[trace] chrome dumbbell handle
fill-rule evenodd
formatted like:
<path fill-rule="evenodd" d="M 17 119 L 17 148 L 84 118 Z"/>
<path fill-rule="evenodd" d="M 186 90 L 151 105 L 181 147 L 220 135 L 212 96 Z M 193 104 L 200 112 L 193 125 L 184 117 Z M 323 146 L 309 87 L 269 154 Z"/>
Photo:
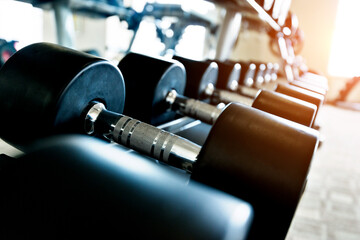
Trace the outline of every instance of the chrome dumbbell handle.
<path fill-rule="evenodd" d="M 226 90 L 217 90 L 216 89 L 211 97 L 213 102 L 216 103 L 221 102 L 226 104 L 232 102 L 234 102 L 242 104 L 248 106 L 252 106 L 254 100 L 248 97 L 240 95 L 241 94 L 231 92 Z"/>
<path fill-rule="evenodd" d="M 191 172 L 193 164 L 197 159 L 200 150 L 200 146 L 183 138 L 132 118 L 124 115 L 108 111 L 102 103 L 93 103 L 86 115 L 85 120 L 85 130 L 87 134 L 99 134 L 113 141 L 137 151 L 160 161 L 181 169 Z"/>
<path fill-rule="evenodd" d="M 213 125 L 221 113 L 223 109 L 198 100 L 188 98 L 177 94 L 176 91 L 172 90 L 168 94 L 166 101 L 170 104 L 172 109 L 179 112 L 180 114 L 200 120 L 203 122 Z"/>
<path fill-rule="evenodd" d="M 241 86 L 238 88 L 238 92 L 243 95 L 251 98 L 256 98 L 259 93 L 260 90 L 259 89 L 255 89 L 250 87 L 242 86 Z"/>

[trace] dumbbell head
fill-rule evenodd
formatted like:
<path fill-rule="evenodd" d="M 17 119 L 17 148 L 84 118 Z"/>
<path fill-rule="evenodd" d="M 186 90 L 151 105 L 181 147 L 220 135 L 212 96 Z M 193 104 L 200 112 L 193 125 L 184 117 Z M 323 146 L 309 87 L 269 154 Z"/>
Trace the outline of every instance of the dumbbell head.
<path fill-rule="evenodd" d="M 254 63 L 256 66 L 257 72 L 256 70 L 255 76 L 255 80 L 254 78 L 255 84 L 259 86 L 263 84 L 265 80 L 264 78 L 266 69 L 266 64 L 261 62 L 254 62 Z"/>
<path fill-rule="evenodd" d="M 187 79 L 189 79 L 186 84 L 185 92 L 185 96 L 196 99 L 202 99 L 206 98 L 206 94 L 204 94 L 208 89 L 209 85 L 215 86 L 218 78 L 218 65 L 214 62 L 209 63 L 207 62 L 197 61 L 177 56 L 175 56 L 172 58 L 182 63 L 185 67 L 186 71 Z"/>
<path fill-rule="evenodd" d="M 250 234 L 251 239 L 265 239 L 269 237 L 271 232 L 272 239 L 284 239 L 300 197 L 304 189 L 311 160 L 318 143 L 318 134 L 315 130 L 255 109 L 231 103 L 222 113 L 213 127 L 199 155 L 198 161 L 195 163 L 192 177 L 196 180 L 233 194 L 253 204 L 255 215 L 253 228 Z"/>
<path fill-rule="evenodd" d="M 124 77 L 126 88 L 126 102 L 124 112 L 125 114 L 149 123 L 156 125 L 169 121 L 174 119 L 176 113 L 171 111 L 167 111 L 169 107 L 165 100 L 166 96 L 171 90 L 175 90 L 178 94 L 183 94 L 185 90 L 186 80 L 186 75 L 184 67 L 175 60 L 157 58 L 135 53 L 129 53 L 119 62 L 118 66 Z"/>
<path fill-rule="evenodd" d="M 117 236 L 121 238 L 134 239 L 229 239 L 225 236 L 233 236 L 230 239 L 245 239 L 252 217 L 252 207 L 243 201 L 195 182 L 186 186 L 180 176 L 138 155 L 95 139 L 83 136 L 65 136 L 41 141 L 27 154 L 17 159 L 10 159 L 6 165 L 1 162 L 2 170 L 0 177 L 0 187 L 2 191 L 0 202 L 2 228 L 7 230 L 1 234 L 9 233 L 14 239 L 31 238 L 43 239 L 53 236 L 57 239 L 110 238 Z"/>
<path fill-rule="evenodd" d="M 275 89 L 275 92 L 281 93 L 289 96 L 297 98 L 310 103 L 314 104 L 317 108 L 316 114 L 324 102 L 324 96 L 320 94 L 301 88 L 287 84 L 278 83 Z"/>
<path fill-rule="evenodd" d="M 257 96 L 251 106 L 258 109 L 281 117 L 301 124 L 309 127 L 313 126 L 313 125 L 317 111 L 317 107 L 313 104 L 284 94 L 270 91 L 266 90 L 259 91 Z"/>
<path fill-rule="evenodd" d="M 23 48 L 12 56 L 5 64 L 0 72 L 0 100 L 3 117 L 0 118 L 1 134 L 2 138 L 9 142 L 21 144 L 40 138 L 55 132 L 79 132 L 83 127 L 80 119 L 84 109 L 93 99 L 105 104 L 107 108 L 121 113 L 124 107 L 125 91 L 123 79 L 119 70 L 108 62 L 96 57 L 48 43 L 40 43 Z"/>
<path fill-rule="evenodd" d="M 271 75 L 271 79 L 272 81 L 276 81 L 278 78 L 280 66 L 278 63 L 274 63 L 273 66 L 273 70 Z"/>
<path fill-rule="evenodd" d="M 219 89 L 229 90 L 236 91 L 238 87 L 238 82 L 240 77 L 241 71 L 241 66 L 239 63 L 231 62 L 225 62 L 214 60 L 207 60 L 208 63 L 215 62 L 218 66 L 218 78 L 215 87 Z"/>
<path fill-rule="evenodd" d="M 326 95 L 327 91 L 327 90 L 321 87 L 317 86 L 305 81 L 295 80 L 289 83 L 291 84 L 291 85 L 305 89 L 315 93 L 320 94 L 324 96 Z"/>
<path fill-rule="evenodd" d="M 254 84 L 255 80 L 255 75 L 257 67 L 255 67 L 257 66 L 253 63 L 242 61 L 237 62 L 241 65 L 242 69 L 239 80 L 239 83 L 240 85 L 251 86 Z"/>

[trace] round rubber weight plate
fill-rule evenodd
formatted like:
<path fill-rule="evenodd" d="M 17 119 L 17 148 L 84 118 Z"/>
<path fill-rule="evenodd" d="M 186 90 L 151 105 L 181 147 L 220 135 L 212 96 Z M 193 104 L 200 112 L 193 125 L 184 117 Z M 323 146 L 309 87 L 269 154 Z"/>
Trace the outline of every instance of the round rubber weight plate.
<path fill-rule="evenodd" d="M 322 105 L 324 101 L 324 96 L 320 94 L 311 91 L 298 87 L 287 84 L 278 83 L 274 91 L 280 93 L 306 101 L 316 105 L 317 106 L 317 110 L 316 114 Z"/>
<path fill-rule="evenodd" d="M 215 61 L 218 65 L 219 69 L 219 75 L 217 81 L 216 88 L 226 90 L 231 90 L 231 85 L 233 81 L 234 81 L 238 82 L 240 77 L 241 68 L 240 64 L 236 63 L 225 62 Z"/>
<path fill-rule="evenodd" d="M 304 187 L 311 161 L 318 144 L 318 134 L 315 130 L 279 117 L 245 106 L 232 103 L 226 108 L 213 126 L 194 166 L 192 178 L 196 180 L 217 188 L 234 195 L 250 203 L 254 207 L 255 217 L 254 222 L 255 234 L 274 234 L 274 239 L 284 239 Z"/>
<path fill-rule="evenodd" d="M 253 102 L 252 107 L 275 115 L 301 124 L 310 127 L 313 125 L 314 120 L 317 109 L 315 105 L 305 101 L 279 93 L 271 91 L 265 90 L 261 90 Z"/>
<path fill-rule="evenodd" d="M 187 81 L 185 91 L 185 96 L 190 98 L 199 99 L 205 99 L 204 92 L 209 83 L 212 83 L 215 87 L 217 82 L 218 74 L 218 65 L 214 62 L 209 63 L 207 62 L 197 61 L 180 57 L 175 55 L 173 58 L 178 61 L 182 63 L 185 67 L 186 71 Z"/>
<path fill-rule="evenodd" d="M 36 139 L 55 133 L 83 133 L 82 113 L 90 101 L 98 100 L 104 103 L 109 110 L 121 113 L 124 105 L 125 90 L 122 76 L 117 67 L 99 58 L 56 45 L 47 43 L 37 43 L 24 48 L 13 55 L 6 63 L 0 71 L 0 107 L 2 111 L 2 116 L 0 120 L 0 137 L 12 144 L 19 147 Z"/>
<path fill-rule="evenodd" d="M 176 90 L 178 94 L 183 94 L 185 89 L 186 81 L 186 76 L 184 67 L 176 61 L 169 59 L 157 58 L 135 53 L 129 53 L 121 60 L 118 66 L 123 74 L 126 86 L 126 97 L 124 113 L 125 114 L 145 122 L 156 125 L 173 120 L 177 116 L 175 112 L 169 110 L 169 107 L 165 100 L 168 93 L 172 90 Z"/>

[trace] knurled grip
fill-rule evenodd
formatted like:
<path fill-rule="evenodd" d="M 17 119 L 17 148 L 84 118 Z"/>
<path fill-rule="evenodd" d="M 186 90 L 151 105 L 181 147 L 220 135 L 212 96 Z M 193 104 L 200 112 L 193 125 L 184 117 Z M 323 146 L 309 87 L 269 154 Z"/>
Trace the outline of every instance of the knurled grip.
<path fill-rule="evenodd" d="M 176 141 L 176 136 L 170 133 L 147 124 L 131 118 L 126 116 L 122 116 L 118 121 L 115 126 L 113 133 L 113 139 L 117 142 L 132 149 L 142 152 L 148 155 L 161 161 L 167 162 L 172 148 Z"/>
<path fill-rule="evenodd" d="M 188 140 L 158 128 L 127 116 L 106 110 L 104 104 L 96 102 L 92 102 L 84 120 L 84 129 L 86 133 L 90 135 L 94 134 L 101 135 L 106 138 L 120 144 L 175 167 L 191 172 L 193 164 L 197 159 L 200 150 L 200 146 Z"/>
<path fill-rule="evenodd" d="M 113 140 L 118 143 L 154 158 L 160 161 L 168 164 L 191 172 L 192 168 L 192 164 L 197 158 L 200 148 L 199 146 L 183 138 L 150 125 L 129 117 L 120 115 L 121 116 L 115 125 L 113 132 L 112 131 Z"/>

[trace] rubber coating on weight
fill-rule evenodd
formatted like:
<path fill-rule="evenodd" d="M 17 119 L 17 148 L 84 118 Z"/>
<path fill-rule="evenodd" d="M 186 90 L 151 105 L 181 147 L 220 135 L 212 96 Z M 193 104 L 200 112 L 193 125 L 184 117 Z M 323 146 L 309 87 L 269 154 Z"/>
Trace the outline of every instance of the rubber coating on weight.
<path fill-rule="evenodd" d="M 317 111 L 315 117 L 316 118 L 318 111 L 323 104 L 324 102 L 324 96 L 320 94 L 311 91 L 298 87 L 287 84 L 278 83 L 276 87 L 275 92 L 281 93 L 292 97 L 297 98 L 302 100 L 316 105 L 317 107 Z"/>
<path fill-rule="evenodd" d="M 249 78 L 252 78 L 255 82 L 254 76 L 255 78 L 256 67 L 254 70 L 250 69 L 250 65 L 251 63 L 243 61 L 238 61 L 236 62 L 228 60 L 227 62 L 232 64 L 239 63 L 241 66 L 241 70 L 238 82 L 240 86 L 241 85 L 245 85 L 245 81 Z M 256 66 L 255 64 L 254 66 Z"/>
<path fill-rule="evenodd" d="M 318 132 L 312 129 L 285 119 L 269 114 L 253 108 L 233 103 L 226 108 L 213 126 L 194 166 L 192 178 L 198 181 L 225 191 L 249 202 L 254 208 L 254 221 L 250 234 L 250 239 L 278 239 L 284 239 L 305 185 L 311 161 L 318 144 Z"/>
<path fill-rule="evenodd" d="M 175 56 L 172 58 L 180 62 L 184 65 L 186 70 L 187 80 L 185 91 L 185 96 L 191 98 L 202 100 L 206 99 L 207 97 L 204 92 L 208 84 L 212 83 L 215 88 L 218 75 L 218 65 L 214 62 L 210 63 L 199 61 L 184 58 L 177 56 Z"/>
<path fill-rule="evenodd" d="M 218 78 L 216 84 L 216 88 L 225 90 L 229 90 L 231 89 L 231 85 L 233 81 L 239 81 L 241 70 L 241 65 L 237 63 L 231 63 L 227 62 L 215 61 L 217 63 L 218 67 Z M 209 63 L 213 60 L 208 60 Z"/>
<path fill-rule="evenodd" d="M 251 222 L 252 210 L 249 204 L 224 193 L 196 183 L 186 186 L 181 178 L 172 172 L 141 156 L 93 138 L 82 136 L 67 136 L 65 137 L 43 141 L 31 153 L 11 161 L 0 170 L 0 203 L 1 219 L 0 234 L 1 239 L 50 239 L 83 239 L 112 239 L 116 236 L 122 239 L 195 239 L 212 240 L 245 239 L 246 233 Z"/>
<path fill-rule="evenodd" d="M 0 71 L 0 107 L 2 114 L 0 121 L 0 137 L 19 148 L 36 139 L 55 133 L 83 133 L 83 112 L 90 101 L 95 100 L 103 102 L 109 110 L 121 113 L 124 105 L 125 89 L 123 78 L 117 67 L 102 59 L 53 44 L 47 43 L 38 43 L 26 47 L 17 52 L 8 60 Z"/>
<path fill-rule="evenodd" d="M 124 114 L 153 125 L 158 125 L 162 123 L 170 121 L 174 119 L 176 115 L 174 111 L 169 111 L 169 106 L 164 99 L 171 90 L 176 90 L 177 93 L 182 95 L 184 93 L 186 82 L 186 75 L 184 67 L 178 62 L 171 59 L 157 58 L 135 53 L 129 53 L 119 62 L 118 66 L 124 77 L 126 88 L 126 97 Z"/>
<path fill-rule="evenodd" d="M 298 123 L 310 127 L 314 126 L 313 125 L 317 108 L 314 104 L 309 103 L 296 98 L 292 97 L 279 93 L 266 90 L 261 90 L 251 106 L 258 109 L 275 115 Z"/>

